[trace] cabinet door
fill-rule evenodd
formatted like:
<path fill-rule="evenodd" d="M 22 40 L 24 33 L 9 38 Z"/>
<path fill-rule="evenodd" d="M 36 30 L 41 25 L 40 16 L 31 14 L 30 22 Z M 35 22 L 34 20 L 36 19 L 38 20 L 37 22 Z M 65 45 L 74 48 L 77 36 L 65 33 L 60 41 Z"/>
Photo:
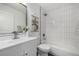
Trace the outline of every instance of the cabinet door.
<path fill-rule="evenodd" d="M 22 55 L 21 52 L 21 47 L 22 46 L 18 45 L 16 46 L 15 46 L 3 49 L 4 50 L 0 50 L 0 56 L 21 56 Z"/>
<path fill-rule="evenodd" d="M 25 43 L 23 43 L 22 51 L 23 49 L 23 55 L 26 56 L 36 56 L 37 50 L 37 40 L 33 40 Z"/>
<path fill-rule="evenodd" d="M 25 42 L 21 44 L 19 44 L 15 46 L 10 47 L 0 50 L 0 56 L 36 56 L 37 50 L 37 40 L 30 40 L 32 41 Z"/>

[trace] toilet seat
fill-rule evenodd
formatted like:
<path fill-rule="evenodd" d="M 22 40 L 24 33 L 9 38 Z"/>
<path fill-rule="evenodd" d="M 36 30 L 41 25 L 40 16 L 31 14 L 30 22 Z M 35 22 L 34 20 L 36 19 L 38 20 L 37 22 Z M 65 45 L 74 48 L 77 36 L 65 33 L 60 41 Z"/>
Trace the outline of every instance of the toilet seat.
<path fill-rule="evenodd" d="M 38 49 L 44 52 L 48 53 L 49 52 L 51 48 L 50 45 L 46 44 L 40 44 L 38 47 Z"/>

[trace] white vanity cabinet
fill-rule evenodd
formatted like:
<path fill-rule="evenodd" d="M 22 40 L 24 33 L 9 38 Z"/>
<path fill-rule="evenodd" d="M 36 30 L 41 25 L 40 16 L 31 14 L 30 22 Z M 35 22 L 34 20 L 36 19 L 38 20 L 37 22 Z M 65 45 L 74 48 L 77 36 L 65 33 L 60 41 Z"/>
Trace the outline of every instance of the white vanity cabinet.
<path fill-rule="evenodd" d="M 19 45 L 15 45 L 17 46 L 14 46 L 2 49 L 1 51 L 0 49 L 0 56 L 21 56 L 22 55 L 21 52 L 21 46 Z"/>
<path fill-rule="evenodd" d="M 37 50 L 37 39 L 33 39 L 35 40 L 30 40 L 22 43 L 20 44 L 15 45 L 10 47 L 5 48 L 0 50 L 0 56 L 36 56 Z"/>
<path fill-rule="evenodd" d="M 26 43 L 23 43 L 22 46 L 22 55 L 25 56 L 36 56 L 37 50 L 37 40 L 33 40 Z"/>

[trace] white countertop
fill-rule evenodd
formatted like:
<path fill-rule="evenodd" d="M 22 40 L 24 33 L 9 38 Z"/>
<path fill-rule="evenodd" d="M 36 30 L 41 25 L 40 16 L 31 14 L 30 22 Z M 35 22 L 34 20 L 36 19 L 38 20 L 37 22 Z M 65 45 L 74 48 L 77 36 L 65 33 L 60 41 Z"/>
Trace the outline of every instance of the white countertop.
<path fill-rule="evenodd" d="M 37 39 L 37 37 L 22 37 L 19 39 L 8 39 L 8 41 L 6 37 L 6 40 L 4 40 L 0 41 L 0 50 L 2 50 L 2 49 L 14 46 L 18 44 L 20 44 L 28 41 Z M 1 38 L 0 37 L 0 39 L 1 39 Z"/>

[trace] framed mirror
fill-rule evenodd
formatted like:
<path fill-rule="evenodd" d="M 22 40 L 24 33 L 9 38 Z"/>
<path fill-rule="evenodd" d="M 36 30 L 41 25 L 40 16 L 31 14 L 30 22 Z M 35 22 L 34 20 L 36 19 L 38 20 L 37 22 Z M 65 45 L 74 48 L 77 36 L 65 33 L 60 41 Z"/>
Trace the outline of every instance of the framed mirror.
<path fill-rule="evenodd" d="M 2 34 L 11 33 L 15 31 L 19 33 L 23 33 L 21 32 L 25 31 L 27 24 L 26 26 L 27 23 L 27 19 L 26 15 L 27 17 L 26 13 L 27 15 L 27 10 L 26 6 L 20 3 L 0 3 L 0 34 Z"/>

